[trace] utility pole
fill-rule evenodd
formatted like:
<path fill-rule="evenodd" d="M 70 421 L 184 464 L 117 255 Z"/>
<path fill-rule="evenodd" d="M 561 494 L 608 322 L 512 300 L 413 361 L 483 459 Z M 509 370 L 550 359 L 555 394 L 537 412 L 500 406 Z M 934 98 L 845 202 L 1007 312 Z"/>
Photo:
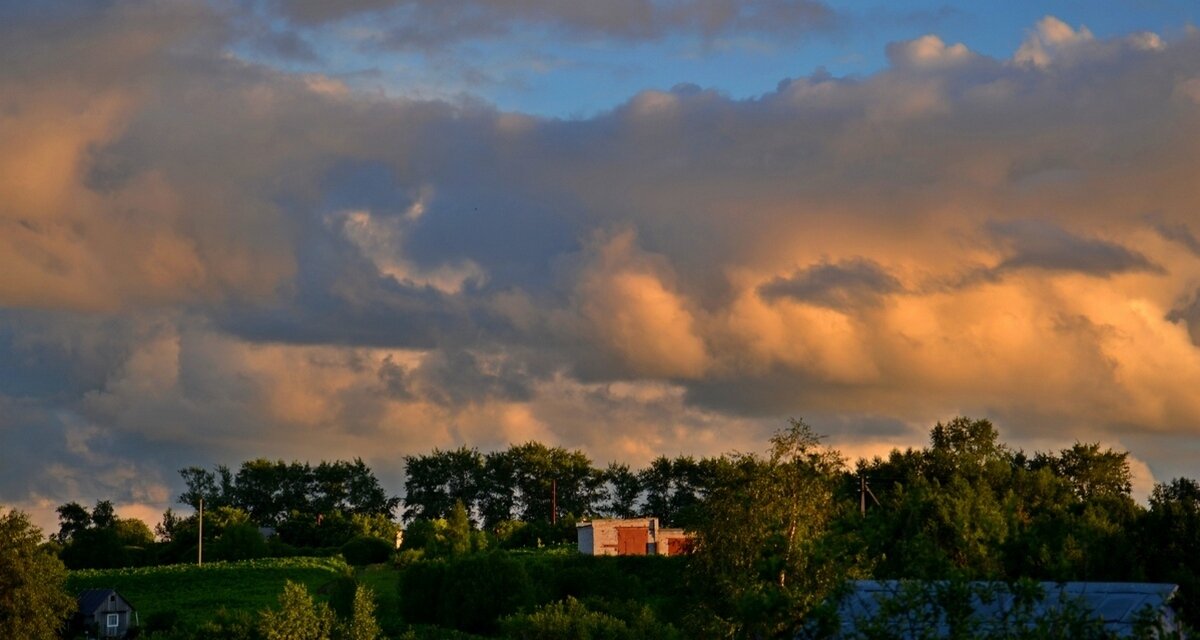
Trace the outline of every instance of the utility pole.
<path fill-rule="evenodd" d="M 865 518 L 866 506 L 866 480 L 864 474 L 860 473 L 860 514 Z"/>
<path fill-rule="evenodd" d="M 201 495 L 199 502 L 199 532 L 198 555 L 198 566 L 202 566 L 203 534 L 203 522 L 204 500 Z"/>
<path fill-rule="evenodd" d="M 864 473 L 860 473 L 860 514 L 865 518 L 866 510 L 866 499 L 868 494 L 877 506 L 881 506 L 881 503 L 871 490 Z"/>
<path fill-rule="evenodd" d="M 557 525 L 557 488 L 556 479 L 552 479 L 552 518 L 551 516 L 552 525 Z"/>

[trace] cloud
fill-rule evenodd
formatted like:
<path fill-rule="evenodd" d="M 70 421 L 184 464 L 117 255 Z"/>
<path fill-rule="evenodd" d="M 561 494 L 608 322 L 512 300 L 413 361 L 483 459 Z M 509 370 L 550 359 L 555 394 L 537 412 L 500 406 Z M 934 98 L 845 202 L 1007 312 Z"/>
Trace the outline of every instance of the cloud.
<path fill-rule="evenodd" d="M 1038 22 L 1035 29 L 1030 31 L 1026 39 L 1014 55 L 1014 59 L 1017 63 L 1031 65 L 1037 67 L 1047 67 L 1056 53 L 1068 50 L 1074 46 L 1092 41 L 1094 37 L 1090 30 L 1084 25 L 1076 29 L 1054 16 L 1046 16 Z M 1144 44 L 1145 38 L 1140 38 L 1137 43 Z"/>
<path fill-rule="evenodd" d="M 992 222 L 987 225 L 988 231 L 1008 249 L 1008 255 L 993 269 L 997 273 L 1028 268 L 1052 271 L 1068 271 L 1103 277 L 1130 271 L 1144 271 L 1163 274 L 1162 267 L 1153 263 L 1143 255 L 1118 244 L 1098 239 L 1080 237 L 1044 220 L 1031 219 L 1005 222 Z"/>
<path fill-rule="evenodd" d="M 885 49 L 889 60 L 895 67 L 926 68 L 933 68 L 959 64 L 969 61 L 973 55 L 962 42 L 947 46 L 939 36 L 929 34 L 913 40 L 889 43 Z"/>
<path fill-rule="evenodd" d="M 34 505 L 112 497 L 130 505 L 167 506 L 181 465 L 238 462 L 256 456 L 314 459 L 362 455 L 395 482 L 403 454 L 462 444 L 494 449 L 529 437 L 586 449 L 599 460 L 752 448 L 790 415 L 803 416 L 857 452 L 922 441 L 929 424 L 961 413 L 994 419 L 1013 444 L 1079 438 L 1128 443 L 1156 479 L 1187 466 L 1199 414 L 1200 354 L 1193 341 L 1199 262 L 1194 244 L 1200 103 L 1193 101 L 1200 37 L 1098 39 L 1079 28 L 1043 21 L 1019 60 L 997 60 L 930 37 L 891 46 L 892 66 L 861 77 L 801 76 L 750 100 L 688 85 L 641 93 L 596 116 L 560 120 L 503 112 L 476 100 L 422 101 L 361 92 L 324 75 L 255 65 L 230 55 L 234 19 L 199 4 L 116 4 L 61 14 L 50 10 L 1 26 L 0 143 L 0 501 Z M 699 23 L 699 3 L 684 3 L 682 16 L 611 26 L 586 16 L 546 13 L 555 28 L 640 33 Z M 750 19 L 749 9 L 712 3 L 716 30 Z M 552 8 L 522 3 L 524 21 Z"/>
<path fill-rule="evenodd" d="M 580 313 L 592 332 L 636 375 L 649 377 L 684 378 L 701 376 L 709 365 L 707 348 L 697 332 L 697 319 L 683 297 L 673 290 L 670 273 L 655 257 L 642 254 L 635 246 L 635 236 L 630 232 L 623 232 L 608 240 L 600 239 L 579 282 Z"/>
<path fill-rule="evenodd" d="M 1147 221 L 1158 234 L 1165 239 L 1182 245 L 1195 255 L 1200 257 L 1200 239 L 1196 238 L 1187 224 L 1182 222 L 1171 222 L 1166 220 L 1160 215 L 1151 215 L 1146 217 Z"/>
<path fill-rule="evenodd" d="M 833 308 L 852 308 L 877 302 L 881 296 L 903 290 L 901 283 L 876 262 L 863 258 L 855 258 L 835 264 L 823 263 L 798 271 L 789 278 L 777 278 L 759 288 L 760 294 L 767 299 L 787 297 Z"/>
<path fill-rule="evenodd" d="M 636 41 L 659 39 L 667 35 L 680 33 L 708 38 L 727 33 L 753 33 L 787 35 L 828 28 L 835 22 L 835 11 L 819 0 L 757 0 L 753 2 L 729 2 L 725 0 L 617 0 L 599 4 L 559 2 L 552 0 L 473 0 L 451 6 L 427 0 L 356 0 L 352 2 L 330 3 L 307 0 L 278 0 L 270 4 L 279 14 L 300 25 L 315 25 L 342 20 L 361 14 L 374 14 L 383 25 L 381 43 L 391 47 L 429 49 L 470 38 L 491 37 L 506 34 L 516 26 L 550 29 L 584 37 L 605 37 Z"/>

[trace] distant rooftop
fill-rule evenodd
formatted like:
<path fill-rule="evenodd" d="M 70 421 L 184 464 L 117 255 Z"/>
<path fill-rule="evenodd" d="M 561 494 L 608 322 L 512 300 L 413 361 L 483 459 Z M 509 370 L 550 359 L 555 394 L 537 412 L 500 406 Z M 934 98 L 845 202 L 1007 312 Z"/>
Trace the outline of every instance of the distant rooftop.
<path fill-rule="evenodd" d="M 1131 636 L 1140 612 L 1148 608 L 1167 631 L 1174 631 L 1177 625 L 1169 602 L 1179 588 L 1175 584 L 1101 582 L 1040 582 L 1044 597 L 1032 604 L 1028 618 L 1041 619 L 1074 603 L 1103 620 L 1106 631 L 1121 637 Z M 843 635 L 852 635 L 861 624 L 876 617 L 880 612 L 881 604 L 899 596 L 909 602 L 914 589 L 923 590 L 931 596 L 950 583 L 942 582 L 885 581 L 853 581 L 849 592 L 841 602 L 839 613 Z M 970 582 L 970 589 L 975 621 L 982 629 L 997 628 L 1010 618 L 1018 601 L 1006 583 Z M 931 615 L 931 609 L 921 610 L 918 597 L 915 609 L 897 615 L 897 623 L 912 622 L 911 637 L 944 637 L 949 635 L 949 627 L 941 615 Z"/>

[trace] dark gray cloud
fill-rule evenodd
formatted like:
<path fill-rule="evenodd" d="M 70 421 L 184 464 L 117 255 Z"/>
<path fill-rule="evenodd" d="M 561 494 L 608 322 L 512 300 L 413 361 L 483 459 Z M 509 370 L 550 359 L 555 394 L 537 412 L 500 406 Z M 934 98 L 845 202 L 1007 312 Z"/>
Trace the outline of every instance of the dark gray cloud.
<path fill-rule="evenodd" d="M 756 0 L 748 2 L 732 0 L 612 0 L 602 3 L 563 2 L 558 0 L 474 0 L 452 3 L 423 0 L 361 0 L 333 3 L 310 0 L 279 0 L 269 4 L 282 15 L 300 25 L 316 25 L 368 13 L 376 14 L 385 34 L 377 44 L 402 49 L 438 49 L 466 39 L 506 35 L 516 27 L 562 31 L 576 36 L 616 38 L 626 40 L 651 40 L 678 33 L 708 38 L 729 33 L 793 36 L 800 33 L 831 28 L 838 21 L 835 11 L 822 0 Z"/>
<path fill-rule="evenodd" d="M 787 278 L 777 278 L 760 287 L 759 293 L 767 298 L 787 297 L 819 305 L 840 309 L 852 309 L 876 303 L 883 296 L 903 290 L 901 283 L 876 262 L 865 258 L 857 258 L 836 263 L 822 263 L 799 271 Z"/>
<path fill-rule="evenodd" d="M 1156 233 L 1165 239 L 1179 244 L 1188 249 L 1193 254 L 1200 257 L 1200 242 L 1186 223 L 1166 220 L 1163 215 L 1147 215 L 1146 219 Z"/>
<path fill-rule="evenodd" d="M 1178 303 L 1165 317 L 1167 321 L 1184 324 L 1187 328 L 1191 340 L 1194 345 L 1200 346 L 1200 289 L 1197 289 L 1192 295 Z"/>
<path fill-rule="evenodd" d="M 1038 269 L 1050 271 L 1067 271 L 1102 277 L 1127 272 L 1145 271 L 1155 273 L 1164 273 L 1164 269 L 1140 253 L 1113 242 L 1076 235 L 1049 221 L 1037 219 L 987 223 L 987 228 L 991 235 L 1004 244 L 1011 253 L 993 270 L 997 273 L 1023 269 Z"/>

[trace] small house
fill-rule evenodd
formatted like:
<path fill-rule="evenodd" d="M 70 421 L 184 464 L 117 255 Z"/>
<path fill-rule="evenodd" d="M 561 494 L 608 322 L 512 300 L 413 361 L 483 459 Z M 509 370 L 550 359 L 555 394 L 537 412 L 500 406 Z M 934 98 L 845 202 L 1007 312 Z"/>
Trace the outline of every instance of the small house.
<path fill-rule="evenodd" d="M 577 537 L 579 552 L 590 555 L 677 555 L 689 552 L 691 547 L 691 538 L 683 529 L 665 528 L 660 527 L 657 518 L 633 518 L 629 519 L 595 519 L 577 523 Z"/>
<path fill-rule="evenodd" d="M 88 637 L 111 638 L 125 638 L 130 631 L 138 626 L 137 612 L 128 601 L 113 589 L 85 589 L 77 597 L 78 609 L 76 616 L 76 625 L 87 633 Z"/>

